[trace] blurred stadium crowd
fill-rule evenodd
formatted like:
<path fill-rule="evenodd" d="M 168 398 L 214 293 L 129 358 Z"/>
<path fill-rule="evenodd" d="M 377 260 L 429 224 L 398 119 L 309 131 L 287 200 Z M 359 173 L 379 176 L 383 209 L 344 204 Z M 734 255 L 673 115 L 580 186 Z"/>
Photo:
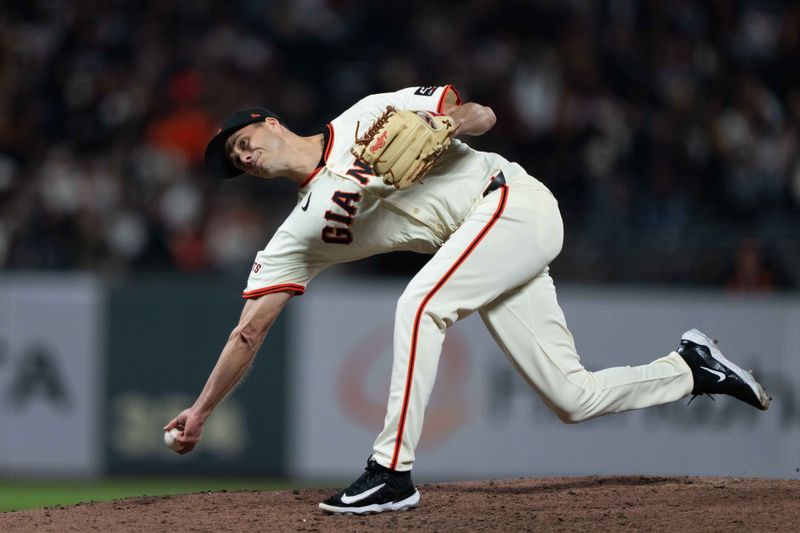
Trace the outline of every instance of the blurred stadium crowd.
<path fill-rule="evenodd" d="M 294 185 L 248 179 L 214 182 L 202 169 L 202 152 L 218 121 L 233 109 L 261 103 L 279 114 L 298 133 L 310 135 L 363 95 L 417 85 L 455 83 L 465 98 L 493 106 L 499 122 L 489 135 L 466 142 L 519 162 L 551 188 L 560 200 L 567 231 L 564 251 L 554 266 L 555 277 L 568 280 L 720 286 L 736 290 L 768 290 L 798 287 L 800 269 L 800 4 L 774 1 L 597 0 L 545 1 L 375 2 L 364 0 L 255 1 L 4 0 L 0 12 L 0 265 L 4 269 L 88 270 L 113 275 L 152 270 L 246 277 L 253 257 L 294 204 Z M 393 273 L 414 270 L 421 258 L 368 261 L 358 272 Z"/>

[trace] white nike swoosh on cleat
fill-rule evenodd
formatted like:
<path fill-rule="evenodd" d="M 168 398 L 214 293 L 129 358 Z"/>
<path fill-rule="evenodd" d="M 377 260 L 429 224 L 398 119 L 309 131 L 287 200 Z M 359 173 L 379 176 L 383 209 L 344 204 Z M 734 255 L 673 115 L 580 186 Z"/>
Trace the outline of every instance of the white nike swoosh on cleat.
<path fill-rule="evenodd" d="M 761 409 L 765 410 L 769 408 L 770 399 L 763 387 L 754 378 L 751 373 L 743 371 L 740 367 L 725 358 L 718 348 L 708 336 L 695 328 L 684 333 L 682 340 L 688 340 L 702 346 L 706 346 L 710 351 L 712 357 L 721 364 L 745 382 L 757 397 Z"/>
<path fill-rule="evenodd" d="M 344 504 L 352 504 L 362 500 L 368 497 L 376 492 L 386 485 L 383 483 L 379 485 L 361 493 L 356 495 L 348 496 L 345 494 L 342 495 L 341 500 Z"/>
<path fill-rule="evenodd" d="M 709 372 L 713 374 L 719 378 L 717 382 L 721 382 L 725 380 L 726 378 L 725 374 L 719 371 L 714 370 L 707 367 L 701 366 L 700 368 Z"/>

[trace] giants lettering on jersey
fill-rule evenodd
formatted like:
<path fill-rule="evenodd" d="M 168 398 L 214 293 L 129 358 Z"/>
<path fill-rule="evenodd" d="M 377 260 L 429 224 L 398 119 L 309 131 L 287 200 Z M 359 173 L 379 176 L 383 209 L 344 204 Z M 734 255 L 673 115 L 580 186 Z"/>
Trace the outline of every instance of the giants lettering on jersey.
<path fill-rule="evenodd" d="M 360 193 L 356 192 L 352 192 L 336 191 L 331 198 L 336 207 L 340 208 L 344 213 L 327 210 L 323 216 L 327 221 L 342 225 L 327 224 L 323 229 L 321 236 L 323 241 L 332 244 L 350 244 L 353 239 L 350 227 L 352 224 L 358 208 L 356 204 L 360 202 L 362 198 Z"/>
<path fill-rule="evenodd" d="M 367 164 L 359 160 L 355 160 L 352 167 L 345 174 L 355 179 L 362 185 L 367 185 L 370 177 L 374 177 L 372 171 Z"/>

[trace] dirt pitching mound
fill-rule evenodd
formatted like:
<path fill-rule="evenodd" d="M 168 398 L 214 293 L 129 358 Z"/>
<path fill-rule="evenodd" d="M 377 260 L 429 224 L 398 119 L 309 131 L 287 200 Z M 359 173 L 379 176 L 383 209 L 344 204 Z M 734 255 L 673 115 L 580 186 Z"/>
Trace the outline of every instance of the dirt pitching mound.
<path fill-rule="evenodd" d="M 800 521 L 800 481 L 752 479 L 669 477 L 589 477 L 579 478 L 525 479 L 419 485 L 422 500 L 416 510 L 359 517 L 323 514 L 317 507 L 318 502 L 330 495 L 331 489 L 318 490 L 223 492 L 161 497 L 145 497 L 0 514 L 0 531 L 371 531 L 399 530 L 430 531 L 579 531 L 633 529 L 647 531 L 720 531 L 734 530 L 786 531 L 795 529 Z"/>

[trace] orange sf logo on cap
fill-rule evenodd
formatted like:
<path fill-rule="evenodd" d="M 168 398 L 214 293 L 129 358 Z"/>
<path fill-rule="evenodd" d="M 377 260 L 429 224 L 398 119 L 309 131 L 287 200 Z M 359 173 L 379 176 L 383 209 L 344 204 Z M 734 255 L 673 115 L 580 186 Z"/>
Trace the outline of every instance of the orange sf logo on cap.
<path fill-rule="evenodd" d="M 260 114 L 258 113 L 252 113 L 249 115 L 253 118 L 261 117 L 260 116 Z"/>

